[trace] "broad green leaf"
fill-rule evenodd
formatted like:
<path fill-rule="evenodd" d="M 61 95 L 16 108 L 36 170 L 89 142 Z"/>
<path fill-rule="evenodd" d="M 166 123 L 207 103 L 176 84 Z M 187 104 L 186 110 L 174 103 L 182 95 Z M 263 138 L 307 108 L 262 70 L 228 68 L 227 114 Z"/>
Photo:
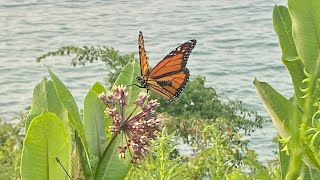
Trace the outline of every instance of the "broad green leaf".
<path fill-rule="evenodd" d="M 298 56 L 295 45 L 292 35 L 292 23 L 291 18 L 289 14 L 289 12 L 287 8 L 283 6 L 275 6 L 273 10 L 273 24 L 275 32 L 277 33 L 281 49 L 282 49 L 283 57 L 286 59 L 296 59 Z"/>
<path fill-rule="evenodd" d="M 67 122 L 67 113 L 66 111 L 59 100 L 58 96 L 53 83 L 51 80 L 47 80 L 44 76 L 44 78 L 40 83 L 35 86 L 33 94 L 32 105 L 30 110 L 26 118 L 26 129 L 27 131 L 29 125 L 30 125 L 32 119 L 41 114 L 42 112 L 47 111 L 55 113 L 59 118 L 65 122 Z"/>
<path fill-rule="evenodd" d="M 301 122 L 301 118 L 302 116 L 298 109 L 288 100 L 272 88 L 268 83 L 264 82 L 259 82 L 256 78 L 253 82 L 256 88 L 257 92 L 265 107 L 271 117 L 273 123 L 281 137 L 286 137 L 290 135 L 292 135 L 292 133 L 296 133 L 295 131 L 300 128 L 299 127 Z"/>
<path fill-rule="evenodd" d="M 127 85 L 126 90 L 128 93 L 127 100 L 127 104 L 129 105 L 126 110 L 126 115 L 130 114 L 133 110 L 135 108 L 134 103 L 140 92 L 143 91 L 143 90 L 135 85 L 132 85 L 137 83 L 136 78 L 138 76 L 140 76 L 140 66 L 136 59 L 135 61 L 130 62 L 126 65 L 125 66 L 119 75 L 114 84 L 114 86 L 117 85 Z"/>
<path fill-rule="evenodd" d="M 95 180 L 99 180 L 120 179 L 124 179 L 126 175 L 130 169 L 131 165 L 129 161 L 130 157 L 127 153 L 127 158 L 123 159 L 120 159 L 118 155 L 118 146 L 121 142 L 122 141 L 122 137 L 123 136 L 120 135 L 113 137 L 100 160 L 95 174 Z"/>
<path fill-rule="evenodd" d="M 76 103 L 71 93 L 70 92 L 59 78 L 48 68 L 48 71 L 51 77 L 58 95 L 59 99 L 63 106 L 68 112 L 68 118 L 71 125 L 76 131 L 79 136 L 81 141 L 77 141 L 76 140 L 76 144 L 81 142 L 81 144 L 77 144 L 77 146 L 83 148 L 84 151 L 82 155 L 86 156 L 86 160 L 82 159 L 82 163 L 88 163 L 91 168 L 90 163 L 88 155 L 88 146 L 85 138 L 83 125 L 81 121 L 79 111 Z M 90 169 L 85 169 L 87 170 L 87 174 L 89 170 L 90 172 Z"/>
<path fill-rule="evenodd" d="M 71 177 L 74 177 L 84 179 L 88 179 L 90 178 L 85 178 L 82 168 L 81 161 L 81 157 L 80 150 L 76 147 L 77 148 L 73 148 L 72 154 L 71 157 L 71 161 L 72 167 L 71 165 L 72 172 Z"/>
<path fill-rule="evenodd" d="M 83 126 L 80 118 L 80 114 L 76 103 L 71 93 L 70 92 L 59 78 L 48 68 L 48 71 L 51 77 L 60 100 L 63 105 L 67 110 L 73 118 L 74 122 L 71 122 L 72 125 L 79 133 L 81 137 L 81 132 L 83 136 Z"/>
<path fill-rule="evenodd" d="M 292 21 L 292 29 L 294 41 L 300 58 L 309 73 L 312 72 L 315 76 L 319 76 L 318 70 L 320 66 L 319 58 L 318 58 L 320 51 L 320 0 L 288 0 L 289 11 Z"/>
<path fill-rule="evenodd" d="M 111 136 L 112 136 L 110 131 L 109 130 L 109 126 L 112 125 L 112 121 L 110 117 L 104 114 L 105 122 L 106 122 L 105 125 L 105 130 L 106 140 L 107 144 L 108 144 L 111 138 Z M 106 93 L 106 90 L 102 84 L 98 82 L 96 82 L 91 89 L 98 95 L 103 92 Z M 105 104 L 104 107 L 105 109 Z"/>
<path fill-rule="evenodd" d="M 66 110 L 68 111 L 68 115 L 69 121 L 73 128 L 75 128 L 79 135 L 84 147 L 86 152 L 87 152 L 87 147 L 84 134 L 84 130 L 83 125 L 80 118 L 80 114 L 76 103 L 71 93 L 70 92 L 58 77 L 48 68 L 48 71 L 51 77 L 58 95 L 60 101 Z"/>
<path fill-rule="evenodd" d="M 288 70 L 291 75 L 295 91 L 296 99 L 300 107 L 303 107 L 305 98 L 301 98 L 305 95 L 301 90 L 301 88 L 305 88 L 302 82 L 306 77 L 303 71 L 304 67 L 303 63 L 301 61 L 298 57 L 298 55 L 292 34 L 292 23 L 291 18 L 289 12 L 287 8 L 283 6 L 275 6 L 273 10 L 273 23 L 274 29 L 278 36 L 280 45 L 283 53 L 282 62 L 287 66 Z"/>
<path fill-rule="evenodd" d="M 316 170 L 309 167 L 306 167 L 305 170 L 305 175 L 304 179 L 312 180 L 316 180 L 320 179 L 320 174 L 319 170 Z"/>
<path fill-rule="evenodd" d="M 68 179 L 67 175 L 63 170 L 59 163 L 56 162 L 56 157 L 58 157 L 63 165 L 68 171 L 70 174 L 71 166 L 71 144 L 69 136 L 65 127 L 64 126 L 62 121 L 54 114 L 49 112 L 46 112 L 33 119 L 27 131 L 23 149 L 21 164 L 21 174 L 22 180 L 31 180 L 38 179 L 57 180 Z"/>
<path fill-rule="evenodd" d="M 96 82 L 91 89 L 98 94 L 102 93 L 103 91 L 105 94 L 106 91 L 104 87 L 100 82 Z"/>
<path fill-rule="evenodd" d="M 304 67 L 303 64 L 299 58 L 292 60 L 288 60 L 283 57 L 282 60 L 282 61 L 286 66 L 291 76 L 291 77 L 295 92 L 295 98 L 297 101 L 300 107 L 303 108 L 305 103 L 305 97 L 304 99 L 305 93 L 300 90 L 306 88 L 306 83 L 304 84 L 303 85 L 302 81 L 307 78 L 303 71 Z"/>
<path fill-rule="evenodd" d="M 303 148 L 305 155 L 303 159 L 305 164 L 309 166 L 308 167 L 315 169 L 320 170 L 320 159 L 316 151 L 317 151 L 314 147 L 310 146 L 309 146 L 306 144 L 304 144 Z"/>
<path fill-rule="evenodd" d="M 110 117 L 104 114 L 105 115 L 104 117 L 106 122 L 105 126 L 105 130 L 107 141 L 106 140 L 107 144 L 110 140 L 111 138 L 111 132 L 109 130 L 109 126 L 112 125 L 112 121 Z M 99 95 L 99 94 L 103 92 L 106 93 L 106 90 L 102 84 L 98 82 L 96 82 L 91 89 L 96 93 Z"/>
<path fill-rule="evenodd" d="M 288 172 L 286 175 L 286 179 L 291 179 L 297 176 L 298 170 L 300 169 L 302 161 L 301 160 L 301 154 L 299 132 L 300 125 L 301 123 L 302 115 L 298 109 L 294 106 L 290 100 L 288 100 L 272 88 L 269 84 L 264 82 L 260 82 L 255 78 L 254 82 L 257 92 L 265 107 L 271 117 L 273 123 L 277 130 L 279 134 L 282 138 L 287 138 L 290 136 L 289 146 L 290 158 Z"/>
<path fill-rule="evenodd" d="M 90 162 L 89 158 L 88 158 L 85 150 L 82 143 L 81 142 L 79 135 L 75 132 L 75 140 L 76 148 L 78 151 L 79 158 L 81 167 L 82 167 L 83 175 L 86 177 L 84 178 L 89 180 L 93 178 L 91 177 L 95 175 L 91 173 L 94 171 L 92 171 Z M 76 177 L 78 177 L 77 175 Z"/>
<path fill-rule="evenodd" d="M 106 121 L 104 117 L 104 114 L 105 106 L 94 91 L 90 89 L 88 93 L 85 98 L 84 105 L 83 115 L 84 131 L 86 135 L 85 137 L 88 145 L 89 153 L 91 164 L 92 167 L 96 167 L 97 163 L 98 163 L 99 157 L 101 157 L 107 144 L 106 141 L 106 135 L 105 131 Z"/>

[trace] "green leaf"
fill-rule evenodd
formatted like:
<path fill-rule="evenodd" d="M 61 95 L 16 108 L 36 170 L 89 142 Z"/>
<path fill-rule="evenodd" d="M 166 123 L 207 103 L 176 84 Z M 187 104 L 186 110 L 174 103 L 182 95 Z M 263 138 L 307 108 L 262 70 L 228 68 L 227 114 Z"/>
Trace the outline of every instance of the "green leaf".
<path fill-rule="evenodd" d="M 273 10 L 273 23 L 274 29 L 278 36 L 281 48 L 283 53 L 283 57 L 286 59 L 296 59 L 298 56 L 296 49 L 296 48 L 292 35 L 292 23 L 291 18 L 289 14 L 289 12 L 287 8 L 283 6 L 275 6 Z"/>
<path fill-rule="evenodd" d="M 320 179 L 320 174 L 319 170 L 316 170 L 309 167 L 306 167 L 305 170 L 305 174 L 304 179 L 316 180 Z"/>
<path fill-rule="evenodd" d="M 105 130 L 106 140 L 108 141 L 106 141 L 108 144 L 110 140 L 112 135 L 111 136 L 111 132 L 109 130 L 109 126 L 112 125 L 112 121 L 110 117 L 104 114 L 105 122 L 106 122 L 105 125 Z M 106 93 L 106 90 L 102 84 L 98 82 L 96 82 L 91 89 L 98 95 L 103 92 Z M 105 110 L 105 106 L 104 103 L 102 103 L 104 108 Z"/>
<path fill-rule="evenodd" d="M 289 11 L 292 21 L 292 29 L 294 41 L 299 55 L 308 72 L 313 72 L 312 74 L 318 78 L 319 74 L 318 70 L 320 65 L 320 59 L 319 57 L 320 49 L 320 1 L 319 0 L 289 0 L 288 3 Z"/>
<path fill-rule="evenodd" d="M 260 82 L 256 79 L 255 78 L 253 84 L 255 85 L 257 92 L 265 107 L 271 117 L 273 123 L 281 137 L 286 137 L 295 133 L 297 133 L 295 131 L 300 128 L 299 127 L 301 122 L 301 118 L 302 116 L 298 109 L 288 100 L 272 88 L 268 83 L 264 82 Z"/>
<path fill-rule="evenodd" d="M 273 21 L 274 29 L 278 36 L 280 45 L 283 53 L 282 61 L 286 66 L 291 76 L 295 91 L 296 100 L 297 100 L 300 107 L 304 107 L 303 106 L 305 102 L 305 98 L 301 98 L 305 95 L 301 90 L 301 88 L 305 88 L 302 82 L 306 77 L 303 71 L 304 67 L 303 63 L 301 61 L 298 57 L 298 55 L 292 34 L 292 21 L 287 7 L 281 6 L 275 6 L 273 10 Z"/>
<path fill-rule="evenodd" d="M 91 166 L 89 158 L 88 158 L 85 150 L 82 143 L 81 142 L 79 135 L 75 132 L 75 138 L 76 150 L 78 150 L 80 163 L 82 168 L 83 174 L 86 177 L 84 178 L 89 180 L 92 179 L 92 171 L 93 173 Z"/>
<path fill-rule="evenodd" d="M 70 92 L 59 78 L 48 68 L 48 71 L 51 77 L 53 82 L 60 101 L 65 109 L 68 111 L 68 118 L 71 125 L 76 131 L 81 141 L 77 141 L 76 140 L 76 144 L 81 142 L 81 144 L 77 144 L 77 146 L 83 148 L 84 151 L 82 155 L 86 156 L 87 161 L 82 158 L 82 162 L 83 166 L 85 166 L 86 173 L 87 173 L 91 170 L 89 169 L 88 169 L 84 163 L 88 163 L 90 168 L 91 166 L 88 155 L 88 146 L 85 138 L 83 125 L 81 121 L 79 111 L 76 103 L 71 93 Z"/>
<path fill-rule="evenodd" d="M 227 175 L 226 178 L 226 180 L 245 180 L 250 179 L 244 174 L 239 173 L 241 172 L 233 171 L 232 173 Z"/>
<path fill-rule="evenodd" d="M 141 91 L 142 91 L 141 88 L 140 88 L 133 84 L 137 83 L 136 78 L 138 76 L 140 76 L 140 66 L 136 59 L 135 61 L 130 62 L 126 65 L 125 66 L 119 75 L 114 84 L 114 86 L 117 85 L 127 85 L 126 90 L 128 93 L 127 99 L 127 103 L 129 106 L 128 108 L 127 106 L 126 113 L 127 115 L 131 113 L 135 107 L 134 104 L 135 101 Z"/>
<path fill-rule="evenodd" d="M 89 90 L 84 102 L 83 118 L 84 122 L 84 131 L 86 135 L 85 137 L 88 145 L 89 153 L 91 164 L 92 167 L 96 167 L 100 156 L 102 156 L 103 152 L 107 145 L 106 140 L 106 135 L 105 131 L 106 121 L 104 117 L 104 114 L 105 106 L 98 97 L 98 93 L 97 95 L 93 90 Z"/>
<path fill-rule="evenodd" d="M 303 159 L 305 164 L 314 169 L 320 170 L 320 159 L 317 153 L 318 152 L 315 152 L 316 149 L 311 146 L 308 146 L 306 143 L 305 145 L 304 143 L 303 148 L 305 155 Z"/>
<path fill-rule="evenodd" d="M 295 94 L 295 98 L 297 101 L 300 107 L 303 108 L 306 100 L 306 99 L 302 97 L 306 94 L 302 92 L 301 89 L 307 88 L 306 84 L 302 84 L 303 80 L 307 78 L 303 71 L 304 67 L 303 63 L 301 62 L 300 58 L 299 58 L 292 60 L 288 60 L 283 57 L 282 60 L 282 61 L 286 66 L 291 76 L 293 85 L 294 87 Z"/>
<path fill-rule="evenodd" d="M 99 82 L 96 82 L 91 89 L 98 94 L 102 93 L 103 91 L 105 94 L 106 90 L 103 85 Z"/>
<path fill-rule="evenodd" d="M 67 117 L 67 113 L 66 111 L 59 100 L 58 96 L 53 83 L 51 80 L 47 80 L 44 76 L 44 79 L 39 83 L 35 86 L 33 94 L 32 105 L 30 110 L 26 118 L 26 130 L 27 130 L 30 124 L 32 119 L 40 115 L 43 111 L 47 111 L 55 113 L 59 118 L 65 122 L 69 121 L 68 120 Z"/>
<path fill-rule="evenodd" d="M 105 127 L 105 131 L 107 139 L 107 144 L 110 141 L 111 137 L 111 132 L 109 130 L 109 126 L 112 125 L 112 121 L 110 117 L 104 114 L 104 117 L 106 122 Z M 96 82 L 92 87 L 91 89 L 98 95 L 104 92 L 105 94 L 106 92 L 106 90 L 102 84 L 98 82 Z M 105 103 L 102 103 L 105 110 L 105 108 L 106 108 L 104 104 Z"/>
<path fill-rule="evenodd" d="M 86 151 L 87 153 L 87 147 L 84 134 L 84 130 L 83 125 L 80 118 L 80 114 L 76 103 L 71 93 L 70 92 L 58 77 L 48 68 L 48 71 L 51 77 L 54 84 L 56 90 L 58 94 L 60 101 L 64 107 L 68 112 L 68 115 L 69 121 L 72 126 L 72 127 L 76 129 L 78 133 Z"/>
<path fill-rule="evenodd" d="M 80 118 L 80 114 L 76 103 L 71 93 L 70 92 L 59 78 L 48 68 L 48 71 L 51 77 L 60 100 L 63 105 L 74 119 L 73 118 L 74 122 L 71 122 L 72 126 L 78 131 L 79 131 L 80 136 L 82 132 L 82 136 L 83 134 L 83 126 Z"/>
<path fill-rule="evenodd" d="M 71 166 L 71 144 L 69 136 L 61 120 L 53 113 L 46 112 L 41 115 L 33 119 L 30 125 L 25 138 L 22 156 L 21 165 L 21 175 L 22 179 L 27 180 L 40 179 L 55 180 L 68 179 L 67 175 L 63 170 L 59 163 L 56 162 L 56 157 L 58 157 L 63 165 L 67 170 L 70 174 Z"/>
<path fill-rule="evenodd" d="M 114 136 L 108 145 L 102 157 L 99 162 L 95 175 L 95 180 L 99 180 L 120 179 L 124 179 L 124 178 L 130 169 L 131 165 L 130 161 L 129 163 L 128 153 L 126 158 L 121 160 L 118 156 L 118 146 L 122 141 L 123 136 L 119 135 L 118 136 Z"/>

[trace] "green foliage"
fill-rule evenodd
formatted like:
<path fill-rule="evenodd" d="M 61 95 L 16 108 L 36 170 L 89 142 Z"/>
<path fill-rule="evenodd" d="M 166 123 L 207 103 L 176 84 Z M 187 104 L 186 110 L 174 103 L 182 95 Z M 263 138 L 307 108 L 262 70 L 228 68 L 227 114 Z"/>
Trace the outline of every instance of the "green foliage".
<path fill-rule="evenodd" d="M 245 134 L 249 134 L 257 128 L 262 126 L 263 119 L 254 112 L 251 112 L 244 108 L 241 102 L 219 97 L 213 89 L 204 87 L 204 79 L 200 77 L 196 77 L 190 81 L 178 100 L 173 102 L 169 102 L 164 99 L 159 98 L 160 104 L 159 110 L 164 115 L 165 121 L 165 126 L 171 135 L 168 136 L 163 132 L 161 137 L 154 145 L 150 152 L 150 155 L 140 164 L 133 167 L 126 179 L 138 179 L 138 177 L 145 179 L 201 179 L 207 177 L 214 179 L 219 179 L 227 177 L 232 173 L 237 172 L 247 179 L 254 174 L 257 177 L 269 177 L 268 171 L 256 160 L 256 156 L 251 155 L 253 152 L 247 148 L 247 141 L 243 141 L 242 138 Z M 193 150 L 194 154 L 192 157 L 186 157 L 179 155 L 178 150 L 173 140 L 182 139 Z M 249 169 L 253 171 L 245 173 Z"/>
<path fill-rule="evenodd" d="M 229 143 L 236 145 L 240 143 L 245 146 L 246 142 L 241 142 L 236 138 L 238 133 L 243 132 L 248 135 L 257 128 L 262 128 L 263 118 L 253 111 L 249 111 L 243 107 L 241 101 L 236 101 L 218 96 L 213 88 L 207 88 L 204 84 L 204 78 L 200 77 L 196 77 L 190 81 L 179 99 L 174 102 L 169 102 L 163 99 L 160 99 L 161 106 L 159 109 L 160 112 L 165 112 L 171 115 L 172 120 L 168 121 L 166 125 L 169 131 L 173 133 L 173 131 L 187 143 L 198 148 L 204 146 L 202 132 L 206 126 L 215 124 L 219 131 L 224 132 L 227 130 L 231 132 L 232 139 Z"/>
<path fill-rule="evenodd" d="M 205 127 L 199 135 L 202 137 L 198 138 L 203 141 L 201 146 L 197 146 L 197 152 L 194 157 L 189 160 L 191 162 L 186 172 L 182 173 L 193 179 L 201 179 L 208 175 L 212 179 L 219 179 L 234 171 L 241 170 L 237 167 L 243 166 L 239 162 L 239 160 L 244 160 L 244 155 L 246 155 L 247 148 L 241 143 L 240 138 L 242 137 L 241 134 L 232 134 L 232 131 L 228 131 L 228 128 L 224 131 L 220 131 L 220 125 L 223 123 L 218 121 L 217 123 L 210 125 Z M 236 140 L 239 144 L 231 143 Z"/>
<path fill-rule="evenodd" d="M 257 92 L 269 113 L 276 128 L 281 136 L 279 149 L 280 153 L 281 173 L 281 179 L 317 179 L 320 175 L 320 160 L 319 151 L 320 139 L 318 135 L 320 133 L 319 116 L 320 108 L 319 104 L 320 94 L 319 72 L 320 56 L 320 8 L 320 1 L 310 0 L 288 0 L 288 8 L 281 6 L 274 6 L 273 17 L 274 29 L 278 36 L 283 55 L 282 56 L 282 61 L 287 68 L 291 76 L 294 89 L 294 95 L 290 100 L 285 98 L 268 84 L 254 79 L 254 85 L 256 86 Z"/>
<path fill-rule="evenodd" d="M 104 61 L 106 65 L 108 70 L 108 77 L 107 82 L 108 80 L 108 85 L 112 85 L 115 81 L 124 66 L 129 62 L 134 60 L 134 54 L 132 53 L 121 55 L 120 55 L 119 51 L 117 51 L 112 48 L 106 47 L 107 46 L 96 47 L 90 46 L 92 47 L 85 46 L 81 47 L 71 46 L 65 46 L 67 47 L 62 47 L 55 51 L 50 51 L 44 54 L 37 58 L 38 63 L 39 62 L 49 57 L 59 56 L 72 55 L 74 56 L 72 60 L 71 59 L 71 64 L 75 66 L 78 64 L 81 65 L 85 65 L 86 62 L 93 62 L 94 60 L 98 61 L 99 60 Z"/>
<path fill-rule="evenodd" d="M 146 157 L 139 163 L 134 165 L 128 174 L 126 179 L 159 179 L 163 180 L 178 179 L 192 179 L 189 177 L 187 177 L 182 173 L 187 170 L 187 165 L 183 157 L 181 156 L 174 158 L 171 156 L 176 153 L 176 147 L 175 138 L 174 134 L 168 135 L 166 129 L 163 129 L 160 137 L 153 143 L 151 149 L 150 147 L 150 152 L 147 157 Z"/>
<path fill-rule="evenodd" d="M 173 134 L 167 135 L 166 129 L 163 130 L 161 136 L 153 144 L 150 150 L 150 154 L 139 163 L 134 165 L 125 179 L 159 179 L 163 180 L 168 179 L 237 179 L 276 179 L 279 175 L 278 166 L 272 167 L 266 167 L 260 164 L 257 159 L 257 155 L 251 150 L 245 147 L 241 153 L 246 153 L 246 156 L 243 162 L 240 166 L 234 166 L 232 162 L 237 158 L 233 155 L 239 152 L 239 148 L 235 147 L 232 145 L 228 144 L 228 139 L 235 138 L 230 136 L 228 131 L 221 135 L 221 131 L 216 127 L 216 123 L 206 127 L 203 131 L 203 137 L 206 141 L 202 143 L 211 144 L 192 156 L 184 156 L 177 154 L 177 137 Z"/>
<path fill-rule="evenodd" d="M 0 175 L 2 179 L 19 179 L 20 177 L 20 164 L 22 148 L 23 134 L 22 129 L 24 126 L 24 120 L 25 116 L 24 114 L 20 114 L 18 118 L 18 123 L 16 124 L 7 123 L 1 119 L 0 120 L 0 171 Z"/>

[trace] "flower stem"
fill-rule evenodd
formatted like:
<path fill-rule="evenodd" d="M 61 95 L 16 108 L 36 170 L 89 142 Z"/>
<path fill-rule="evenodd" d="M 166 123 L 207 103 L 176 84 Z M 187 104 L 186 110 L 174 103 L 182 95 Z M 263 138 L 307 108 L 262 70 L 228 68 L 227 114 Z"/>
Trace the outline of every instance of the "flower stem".
<path fill-rule="evenodd" d="M 99 160 L 96 171 L 95 176 L 96 177 L 97 177 L 97 173 L 100 172 L 101 166 L 103 162 L 103 160 L 104 160 L 107 153 L 113 144 L 115 140 L 119 133 L 115 133 L 112 137 L 110 141 L 104 151 L 102 155 L 99 159 Z"/>

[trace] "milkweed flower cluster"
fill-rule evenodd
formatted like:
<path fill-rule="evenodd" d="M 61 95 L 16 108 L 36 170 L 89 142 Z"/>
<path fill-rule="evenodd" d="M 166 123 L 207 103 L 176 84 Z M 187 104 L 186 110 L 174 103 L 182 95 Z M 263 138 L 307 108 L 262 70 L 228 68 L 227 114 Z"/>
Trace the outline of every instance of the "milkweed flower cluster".
<path fill-rule="evenodd" d="M 127 150 L 128 150 L 132 157 L 131 162 L 135 162 L 143 157 L 148 153 L 148 149 L 150 145 L 151 141 L 157 137 L 157 132 L 162 130 L 162 119 L 156 115 L 154 109 L 160 104 L 155 100 L 151 100 L 146 102 L 149 96 L 144 92 L 140 92 L 135 102 L 135 107 L 128 117 L 126 114 L 127 102 L 128 93 L 125 90 L 125 86 L 116 86 L 112 92 L 108 92 L 107 94 L 103 93 L 99 95 L 100 99 L 105 103 L 107 107 L 105 113 L 111 117 L 114 123 L 110 127 L 110 132 L 116 135 L 121 134 L 123 139 L 125 143 L 118 147 L 119 155 L 120 158 L 125 158 L 125 154 Z M 139 108 L 141 111 L 137 112 Z"/>

